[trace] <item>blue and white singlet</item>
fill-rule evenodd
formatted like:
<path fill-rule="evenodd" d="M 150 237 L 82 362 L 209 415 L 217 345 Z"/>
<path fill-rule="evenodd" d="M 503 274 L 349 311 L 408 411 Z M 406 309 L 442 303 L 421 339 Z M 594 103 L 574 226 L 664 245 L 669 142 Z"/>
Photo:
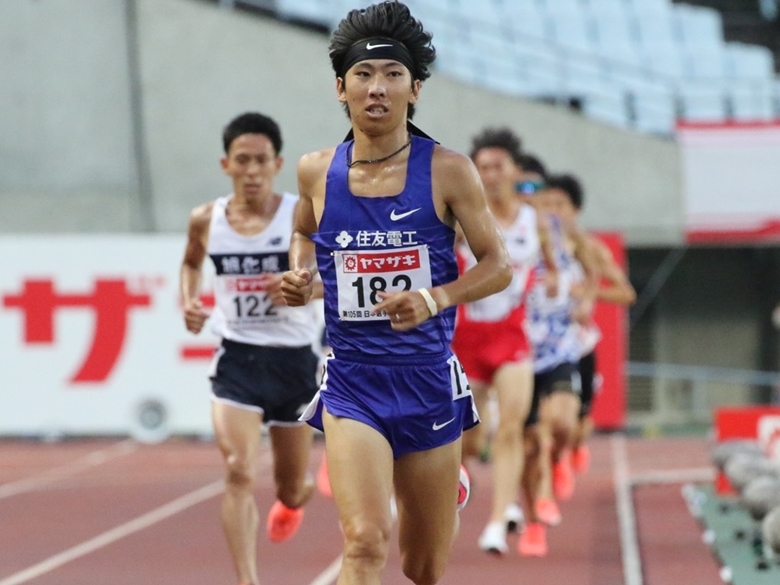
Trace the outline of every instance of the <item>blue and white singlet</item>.
<path fill-rule="evenodd" d="M 389 196 L 354 196 L 349 189 L 347 159 L 355 141 L 338 144 L 327 174 L 324 210 L 316 233 L 311 236 L 316 245 L 317 260 L 324 287 L 325 317 L 329 343 L 337 358 L 378 363 L 391 363 L 405 357 L 443 354 L 449 351 L 454 325 L 455 307 L 448 308 L 408 332 L 392 331 L 388 314 L 372 315 L 372 308 L 381 301 L 377 293 L 430 288 L 454 281 L 459 274 L 453 249 L 454 230 L 439 220 L 434 206 L 431 183 L 431 164 L 435 141 L 412 135 L 405 186 L 400 194 Z"/>
<path fill-rule="evenodd" d="M 583 279 L 580 265 L 566 250 L 561 226 L 556 217 L 551 216 L 551 234 L 558 271 L 558 294 L 553 298 L 549 298 L 546 293 L 545 280 L 546 267 L 542 261 L 537 264 L 535 282 L 528 295 L 526 309 L 527 330 L 534 354 L 534 373 L 543 373 L 565 363 L 577 363 L 580 357 L 580 348 L 577 336 L 578 327 L 570 315 L 575 304 L 571 296 L 572 287 Z"/>

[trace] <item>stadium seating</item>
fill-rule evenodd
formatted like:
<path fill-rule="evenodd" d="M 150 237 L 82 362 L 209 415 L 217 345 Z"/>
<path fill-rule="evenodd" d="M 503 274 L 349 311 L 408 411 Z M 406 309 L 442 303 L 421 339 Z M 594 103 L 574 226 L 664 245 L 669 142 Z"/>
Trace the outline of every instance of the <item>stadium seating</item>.
<path fill-rule="evenodd" d="M 773 97 L 773 89 L 771 84 L 763 81 L 735 81 L 730 82 L 730 104 L 732 118 L 737 121 L 769 121 L 777 116 L 778 108 L 778 103 Z"/>
<path fill-rule="evenodd" d="M 780 116 L 780 88 L 771 52 L 763 47 L 724 41 L 721 13 L 713 9 L 674 3 L 669 0 L 406 0 L 410 7 L 433 32 L 438 54 L 436 68 L 454 77 L 504 93 L 570 104 L 575 98 L 587 115 L 618 126 L 665 134 L 673 133 L 677 119 L 716 122 L 727 120 L 769 120 Z M 279 16 L 334 26 L 349 8 L 371 4 L 370 0 L 276 0 Z"/>
<path fill-rule="evenodd" d="M 765 47 L 740 43 L 727 43 L 725 49 L 725 72 L 728 77 L 735 78 L 745 77 L 766 80 L 770 79 L 773 75 L 774 63 L 771 51 Z"/>
<path fill-rule="evenodd" d="M 323 26 L 333 26 L 334 14 L 327 2 L 320 0 L 276 0 L 275 7 L 278 15 L 284 19 L 308 21 Z"/>
<path fill-rule="evenodd" d="M 681 4 L 676 6 L 672 13 L 672 19 L 678 29 L 679 39 L 685 50 L 706 50 L 711 49 L 715 50 L 723 46 L 723 34 L 722 21 L 719 13 L 713 9 Z"/>

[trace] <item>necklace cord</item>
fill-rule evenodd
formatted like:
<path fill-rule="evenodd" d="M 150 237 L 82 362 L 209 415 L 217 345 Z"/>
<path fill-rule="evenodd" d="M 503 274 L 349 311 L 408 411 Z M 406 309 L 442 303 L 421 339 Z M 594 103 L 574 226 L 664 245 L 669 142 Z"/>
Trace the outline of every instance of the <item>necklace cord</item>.
<path fill-rule="evenodd" d="M 383 162 L 395 156 L 400 153 L 405 149 L 410 146 L 412 140 L 411 133 L 407 142 L 398 149 L 390 154 L 380 158 L 372 159 L 360 159 L 349 162 L 350 153 L 348 148 L 345 152 L 346 162 L 348 168 L 351 168 L 359 164 L 371 164 Z"/>

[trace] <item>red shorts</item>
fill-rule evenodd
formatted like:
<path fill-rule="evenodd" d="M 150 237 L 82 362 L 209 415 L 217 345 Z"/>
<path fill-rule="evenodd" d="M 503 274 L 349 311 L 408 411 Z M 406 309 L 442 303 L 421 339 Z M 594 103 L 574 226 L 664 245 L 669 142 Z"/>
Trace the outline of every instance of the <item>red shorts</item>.
<path fill-rule="evenodd" d="M 523 328 L 519 327 L 507 327 L 505 322 L 492 323 L 474 322 L 462 322 L 456 326 L 453 339 L 452 348 L 462 365 L 468 378 L 474 382 L 490 383 L 498 368 L 505 364 L 521 362 L 530 358 L 531 354 L 530 344 Z"/>

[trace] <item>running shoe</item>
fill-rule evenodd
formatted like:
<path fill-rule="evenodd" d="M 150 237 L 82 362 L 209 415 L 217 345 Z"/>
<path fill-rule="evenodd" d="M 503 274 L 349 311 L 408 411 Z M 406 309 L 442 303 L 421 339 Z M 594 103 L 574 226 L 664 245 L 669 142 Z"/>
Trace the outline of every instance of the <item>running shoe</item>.
<path fill-rule="evenodd" d="M 459 484 L 457 506 L 458 510 L 462 510 L 467 504 L 470 494 L 470 478 L 465 466 L 461 465 L 460 470 Z"/>
<path fill-rule="evenodd" d="M 326 497 L 332 498 L 332 492 L 329 477 L 326 456 L 324 452 L 323 453 L 321 463 L 318 470 L 316 478 L 316 484 L 319 492 Z"/>
<path fill-rule="evenodd" d="M 506 542 L 506 528 L 504 523 L 500 522 L 491 522 L 484 529 L 479 539 L 478 544 L 481 550 L 499 556 L 505 555 L 508 551 L 508 546 Z"/>
<path fill-rule="evenodd" d="M 554 500 L 546 498 L 539 498 L 535 504 L 535 512 L 537 517 L 545 524 L 549 526 L 556 526 L 560 524 L 562 520 L 561 514 L 557 504 Z"/>
<path fill-rule="evenodd" d="M 546 526 L 542 523 L 535 522 L 527 524 L 520 537 L 518 544 L 518 553 L 522 556 L 532 556 L 541 557 L 546 556 L 548 552 L 548 548 L 546 536 Z"/>
<path fill-rule="evenodd" d="M 523 511 L 517 503 L 511 503 L 505 508 L 504 517 L 506 525 L 506 530 L 509 532 L 521 532 L 525 521 Z"/>
<path fill-rule="evenodd" d="M 572 468 L 570 453 L 567 451 L 561 454 L 560 458 L 553 466 L 553 492 L 557 500 L 562 501 L 568 501 L 573 495 L 575 487 L 575 480 Z"/>
<path fill-rule="evenodd" d="M 277 500 L 271 508 L 268 515 L 267 522 L 267 531 L 269 539 L 273 542 L 280 543 L 288 540 L 294 536 L 302 522 L 304 514 L 303 508 L 298 508 L 294 509 L 286 507 L 283 503 Z"/>
<path fill-rule="evenodd" d="M 587 445 L 581 445 L 572 452 L 572 467 L 575 473 L 579 474 L 583 474 L 588 471 L 590 464 L 591 456 L 589 448 Z"/>

